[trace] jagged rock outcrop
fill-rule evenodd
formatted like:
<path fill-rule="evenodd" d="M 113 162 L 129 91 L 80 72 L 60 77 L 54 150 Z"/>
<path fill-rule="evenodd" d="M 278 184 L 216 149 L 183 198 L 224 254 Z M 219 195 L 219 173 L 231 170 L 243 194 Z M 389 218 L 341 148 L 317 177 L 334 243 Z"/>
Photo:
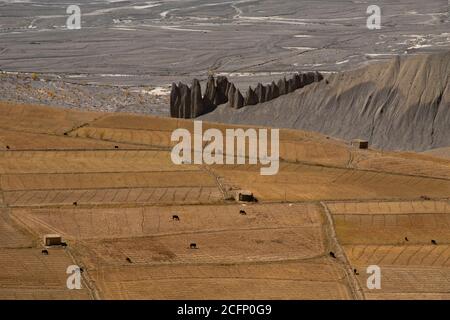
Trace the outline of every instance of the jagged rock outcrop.
<path fill-rule="evenodd" d="M 190 118 L 194 118 L 205 113 L 204 110 L 204 105 L 202 95 L 201 88 L 199 80 L 195 79 L 194 78 L 191 88 L 191 112 L 189 116 Z"/>
<path fill-rule="evenodd" d="M 180 91 L 181 100 L 178 117 L 181 118 L 190 118 L 191 114 L 191 92 L 190 88 L 186 85 L 180 82 L 178 86 Z"/>
<path fill-rule="evenodd" d="M 282 78 L 284 79 L 280 79 L 278 82 L 279 93 L 280 95 L 284 95 L 288 93 L 287 87 L 287 83 L 286 78 Z"/>
<path fill-rule="evenodd" d="M 314 74 L 314 81 L 312 82 L 319 82 L 324 79 L 323 75 L 316 71 Z"/>
<path fill-rule="evenodd" d="M 236 89 L 234 97 L 234 103 L 233 107 L 237 109 L 242 108 L 244 105 L 244 98 L 241 93 L 239 89 Z"/>
<path fill-rule="evenodd" d="M 235 103 L 235 101 L 234 103 L 236 89 L 233 83 L 229 86 L 228 93 L 228 106 L 231 108 L 233 108 Z"/>
<path fill-rule="evenodd" d="M 291 78 L 293 79 L 289 79 L 287 83 L 287 92 L 290 93 L 294 92 L 297 88 L 296 87 L 296 83 L 295 78 Z"/>
<path fill-rule="evenodd" d="M 302 87 L 302 79 L 300 74 L 295 74 L 293 77 L 294 81 L 294 85 L 296 89 L 298 89 Z"/>
<path fill-rule="evenodd" d="M 218 106 L 227 103 L 229 107 L 236 109 L 270 101 L 277 98 L 281 95 L 287 94 L 315 81 L 322 78 L 321 74 L 311 72 L 306 74 L 295 74 L 289 81 L 285 78 L 278 81 L 278 86 L 274 81 L 265 86 L 259 82 L 255 90 L 249 87 L 244 98 L 239 89 L 224 76 L 219 76 L 215 80 L 213 76 L 209 76 L 206 85 L 205 93 L 202 97 L 201 86 L 199 80 L 194 79 L 190 88 L 183 83 L 173 84 L 170 96 L 170 114 L 172 117 L 187 118 L 194 118 L 213 111 Z"/>
<path fill-rule="evenodd" d="M 279 89 L 275 82 L 273 81 L 271 85 L 272 85 L 272 95 L 273 99 L 275 99 L 279 97 L 280 95 Z"/>
<path fill-rule="evenodd" d="M 265 86 L 264 86 L 260 83 L 259 82 L 255 90 L 255 93 L 258 99 L 258 103 L 263 103 L 267 100 L 264 99 L 266 98 L 265 95 L 266 90 Z"/>
<path fill-rule="evenodd" d="M 170 116 L 173 117 L 178 117 L 181 103 L 181 96 L 180 91 L 176 83 L 173 83 L 172 86 L 170 96 Z"/>
<path fill-rule="evenodd" d="M 228 106 L 232 108 L 237 109 L 242 108 L 244 105 L 244 99 L 242 95 L 239 90 L 233 85 L 235 84 L 230 84 L 228 91 Z"/>
<path fill-rule="evenodd" d="M 250 105 L 254 105 L 258 103 L 258 98 L 254 91 L 251 87 L 249 87 L 246 93 L 246 95 L 244 101 L 244 106 Z"/>
<path fill-rule="evenodd" d="M 230 89 L 229 83 L 227 78 L 223 76 L 219 76 L 216 80 L 216 91 L 214 99 L 214 104 L 217 106 L 226 103 L 228 100 L 228 93 L 229 87 Z"/>
<path fill-rule="evenodd" d="M 230 82 L 228 82 L 227 85 L 225 93 L 225 94 L 228 98 L 228 93 L 232 83 Z"/>
<path fill-rule="evenodd" d="M 264 99 L 265 101 L 269 101 L 273 99 L 273 89 L 271 84 L 270 84 L 266 86 L 265 87 L 265 97 Z"/>
<path fill-rule="evenodd" d="M 216 89 L 215 80 L 213 76 L 209 76 L 207 82 L 204 96 L 203 97 L 203 103 L 205 107 L 205 109 L 209 110 L 210 109 L 214 109 L 214 100 L 216 92 Z"/>

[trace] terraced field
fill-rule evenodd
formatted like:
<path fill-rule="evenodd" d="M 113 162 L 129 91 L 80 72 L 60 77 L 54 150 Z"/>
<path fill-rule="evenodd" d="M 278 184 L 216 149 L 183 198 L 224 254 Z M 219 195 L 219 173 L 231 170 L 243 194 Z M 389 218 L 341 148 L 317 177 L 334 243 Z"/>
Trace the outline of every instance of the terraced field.
<path fill-rule="evenodd" d="M 238 185 L 246 189 L 253 190 L 257 198 L 266 201 L 305 201 L 358 199 L 359 200 L 382 199 L 418 199 L 422 196 L 445 198 L 450 194 L 450 179 L 435 179 L 427 177 L 407 174 L 394 174 L 381 171 L 367 170 L 356 170 L 348 168 L 298 163 L 285 163 L 281 162 L 279 174 L 271 176 L 259 176 L 259 168 L 247 166 L 221 166 L 214 167 L 218 174 L 225 177 L 233 185 Z"/>
<path fill-rule="evenodd" d="M 370 299 L 415 299 L 419 298 L 434 299 L 450 299 L 450 284 L 449 280 L 450 272 L 450 201 L 433 201 L 357 202 L 331 203 L 327 205 L 334 218 L 337 235 L 353 268 L 361 271 L 357 278 L 363 288 L 367 275 L 364 271 L 369 265 L 376 265 L 381 268 L 382 276 L 382 286 L 380 290 L 365 290 L 366 297 Z"/>
<path fill-rule="evenodd" d="M 49 255 L 42 255 L 40 247 L 36 238 L 25 229 L 19 226 L 9 215 L 7 209 L 2 208 L 0 215 L 0 267 L 2 271 L 0 273 L 0 299 L 91 299 L 90 294 L 86 287 L 75 291 L 67 290 L 66 283 L 66 268 L 74 263 L 69 255 L 62 249 L 51 249 Z"/>
<path fill-rule="evenodd" d="M 64 208 L 12 208 L 11 215 L 16 218 L 23 220 L 24 224 L 37 230 L 39 224 L 43 234 L 54 229 L 67 238 L 76 239 L 101 239 L 137 237 L 156 236 L 164 236 L 172 234 L 209 233 L 215 233 L 225 230 L 252 230 L 272 228 L 278 228 L 285 229 L 297 226 L 320 227 L 323 223 L 319 206 L 312 204 L 297 204 L 293 205 L 281 204 L 270 204 L 246 206 L 232 204 L 228 205 L 151 206 L 115 208 L 84 208 L 80 207 Z M 172 218 L 175 213 L 181 219 L 175 222 Z M 238 212 L 244 208 L 246 215 L 242 215 Z M 51 226 L 51 229 L 45 229 L 44 226 Z"/>
<path fill-rule="evenodd" d="M 150 297 L 156 299 L 183 299 L 187 297 L 194 299 L 348 299 L 352 297 L 342 278 L 346 276 L 336 265 L 324 259 L 315 259 L 304 262 L 282 262 L 217 265 L 200 265 L 196 266 L 182 265 L 138 266 L 132 268 L 133 276 L 130 276 L 130 270 L 119 267 L 108 267 L 93 273 L 98 279 L 104 279 L 98 285 L 100 290 L 105 293 L 105 299 L 142 299 Z M 204 288 L 211 288 L 207 292 Z"/>
<path fill-rule="evenodd" d="M 17 299 L 343 299 L 449 298 L 450 256 L 450 161 L 428 155 L 359 150 L 350 147 L 347 142 L 304 131 L 280 130 L 280 169 L 276 176 L 260 176 L 260 165 L 174 165 L 170 157 L 172 130 L 181 127 L 192 131 L 193 123 L 189 121 L 127 114 L 94 114 L 36 106 L 0 104 L 0 269 L 0 298 Z M 82 267 L 83 290 L 66 289 L 66 268 L 73 263 Z M 380 265 L 382 272 L 382 289 L 368 290 L 366 267 L 373 264 Z M 44 234 L 59 233 L 68 246 L 48 249 L 48 255 L 42 254 Z M 259 202 L 239 203 L 231 196 L 239 189 L 251 190 Z M 229 126 L 203 122 L 203 130 L 214 127 L 224 132 Z"/>

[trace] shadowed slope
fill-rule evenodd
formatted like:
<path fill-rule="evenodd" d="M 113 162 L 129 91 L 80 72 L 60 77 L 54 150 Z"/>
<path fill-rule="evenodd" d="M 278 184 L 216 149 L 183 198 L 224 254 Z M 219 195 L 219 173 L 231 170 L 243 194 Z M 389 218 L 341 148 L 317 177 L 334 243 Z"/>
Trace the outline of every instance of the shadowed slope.
<path fill-rule="evenodd" d="M 200 117 L 205 120 L 222 122 L 267 125 L 275 127 L 300 129 L 317 131 L 340 138 L 348 139 L 359 138 L 368 139 L 373 146 L 390 150 L 410 150 L 421 151 L 450 145 L 450 89 L 449 85 L 450 63 L 450 52 L 431 55 L 422 55 L 405 58 L 398 57 L 387 63 L 371 65 L 362 69 L 331 75 L 324 81 L 313 84 L 303 89 L 266 103 L 248 107 L 238 110 L 231 110 L 222 106 L 211 113 Z"/>

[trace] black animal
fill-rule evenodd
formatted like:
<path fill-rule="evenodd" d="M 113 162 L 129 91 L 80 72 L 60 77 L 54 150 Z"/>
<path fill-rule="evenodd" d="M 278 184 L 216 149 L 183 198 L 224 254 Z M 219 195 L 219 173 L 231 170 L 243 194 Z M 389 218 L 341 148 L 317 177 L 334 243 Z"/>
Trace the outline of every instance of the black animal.
<path fill-rule="evenodd" d="M 61 245 L 63 247 L 67 247 L 67 243 L 66 242 L 62 242 Z"/>
<path fill-rule="evenodd" d="M 359 271 L 358 273 L 357 269 L 353 269 L 353 271 L 355 275 L 359 275 Z"/>
<path fill-rule="evenodd" d="M 76 201 L 72 203 L 74 204 L 72 205 L 77 206 L 77 202 Z"/>
<path fill-rule="evenodd" d="M 9 151 L 10 148 L 8 144 L 6 147 L 6 149 L 8 149 Z"/>
<path fill-rule="evenodd" d="M 190 245 L 190 249 L 197 249 L 197 247 L 196 243 L 191 243 Z"/>
<path fill-rule="evenodd" d="M 408 237 L 405 237 L 405 241 L 409 241 Z"/>
<path fill-rule="evenodd" d="M 244 210 L 240 210 L 239 214 L 240 213 L 242 215 L 246 215 L 246 211 Z"/>
<path fill-rule="evenodd" d="M 120 147 L 116 146 L 115 145 L 115 149 L 118 149 Z"/>
<path fill-rule="evenodd" d="M 431 242 L 433 245 L 437 245 L 437 242 L 435 240 L 431 240 Z"/>
<path fill-rule="evenodd" d="M 81 274 L 82 273 L 84 272 L 84 269 L 80 267 L 79 269 Z"/>
<path fill-rule="evenodd" d="M 329 255 L 333 258 L 336 259 L 336 257 L 334 253 L 335 252 L 330 251 Z"/>
<path fill-rule="evenodd" d="M 44 255 L 48 255 L 49 254 L 48 250 L 44 249 L 40 252 Z"/>
<path fill-rule="evenodd" d="M 126 261 L 129 263 L 132 263 L 132 260 L 128 257 L 126 257 Z"/>
<path fill-rule="evenodd" d="M 180 221 L 180 219 L 178 215 L 173 215 L 172 218 L 173 221 Z"/>

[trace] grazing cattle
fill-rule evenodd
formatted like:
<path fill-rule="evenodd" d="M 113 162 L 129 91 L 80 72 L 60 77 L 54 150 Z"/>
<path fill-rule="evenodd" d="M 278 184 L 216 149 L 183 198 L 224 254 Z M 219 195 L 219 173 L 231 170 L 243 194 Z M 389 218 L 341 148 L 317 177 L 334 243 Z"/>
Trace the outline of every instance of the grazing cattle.
<path fill-rule="evenodd" d="M 355 275 L 359 275 L 359 271 L 358 273 L 357 269 L 353 269 L 353 271 Z"/>
<path fill-rule="evenodd" d="M 80 267 L 79 269 L 81 274 L 82 273 L 84 272 L 84 269 Z"/>
<path fill-rule="evenodd" d="M 246 215 L 246 211 L 244 210 L 240 210 L 239 214 L 240 213 L 242 215 Z"/>
<path fill-rule="evenodd" d="M 405 241 L 409 241 L 408 237 L 405 237 Z"/>
<path fill-rule="evenodd" d="M 6 147 L 6 149 L 8 149 L 9 151 L 10 148 L 8 144 Z"/>
<path fill-rule="evenodd" d="M 77 202 L 76 201 L 72 203 L 74 204 L 72 205 L 77 206 Z"/>
<path fill-rule="evenodd" d="M 119 147 L 120 146 L 115 146 L 115 149 L 118 149 Z"/>
<path fill-rule="evenodd" d="M 64 136 L 67 136 L 69 134 L 66 132 L 64 132 Z"/>
<path fill-rule="evenodd" d="M 126 257 L 126 261 L 129 263 L 132 263 L 132 260 L 128 257 Z"/>
<path fill-rule="evenodd" d="M 335 252 L 330 251 L 329 255 L 333 258 L 336 259 L 336 257 L 334 253 Z"/>
<path fill-rule="evenodd" d="M 62 247 L 67 247 L 67 243 L 63 242 L 61 244 Z"/>
<path fill-rule="evenodd" d="M 420 198 L 423 200 L 424 200 L 428 201 L 432 199 L 428 196 L 424 195 L 423 194 Z"/>
<path fill-rule="evenodd" d="M 190 245 L 190 249 L 197 249 L 197 247 L 196 243 L 191 243 Z"/>
<path fill-rule="evenodd" d="M 435 240 L 431 240 L 431 242 L 433 245 L 437 245 L 437 242 Z"/>
<path fill-rule="evenodd" d="M 40 252 L 44 255 L 48 255 L 49 254 L 48 250 L 44 249 Z"/>
<path fill-rule="evenodd" d="M 172 218 L 173 221 L 180 221 L 180 219 L 178 215 L 173 215 Z"/>

